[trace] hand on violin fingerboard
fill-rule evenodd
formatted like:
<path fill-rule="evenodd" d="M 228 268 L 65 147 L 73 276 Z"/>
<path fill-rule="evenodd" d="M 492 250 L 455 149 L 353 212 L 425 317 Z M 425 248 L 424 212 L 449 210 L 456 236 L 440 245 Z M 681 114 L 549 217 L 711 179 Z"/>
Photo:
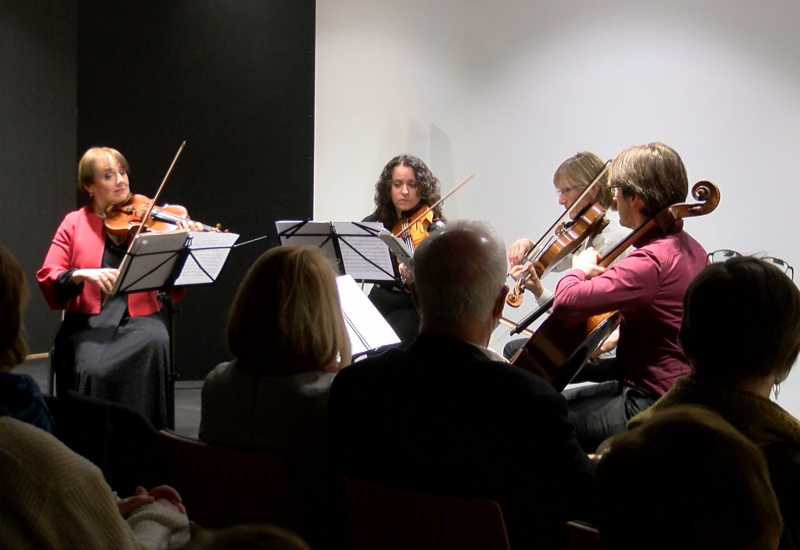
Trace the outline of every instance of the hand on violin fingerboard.
<path fill-rule="evenodd" d="M 205 226 L 201 223 L 190 220 L 181 220 L 177 222 L 177 226 L 181 229 L 187 229 L 191 231 L 201 232 L 205 230 Z"/>
<path fill-rule="evenodd" d="M 528 276 L 523 283 L 523 287 L 527 290 L 532 292 L 537 299 L 542 295 L 545 289 L 534 268 L 530 262 L 527 262 L 523 265 L 516 265 L 511 267 L 509 274 L 514 280 L 518 280 L 524 273 Z"/>
<path fill-rule="evenodd" d="M 524 238 L 520 238 L 509 246 L 507 253 L 508 260 L 511 266 L 517 266 L 522 264 L 524 258 L 533 247 L 534 243 L 530 239 Z"/>

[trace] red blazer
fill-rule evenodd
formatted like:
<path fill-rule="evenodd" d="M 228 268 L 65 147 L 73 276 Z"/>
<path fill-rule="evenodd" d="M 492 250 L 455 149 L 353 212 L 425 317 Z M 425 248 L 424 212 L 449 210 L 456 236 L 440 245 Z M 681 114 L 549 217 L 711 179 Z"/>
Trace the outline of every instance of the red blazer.
<path fill-rule="evenodd" d="M 57 230 L 43 264 L 35 276 L 40 288 L 51 309 L 65 309 L 70 312 L 97 314 L 101 311 L 101 289 L 95 284 L 84 284 L 81 293 L 76 297 L 61 303 L 56 298 L 56 280 L 59 275 L 68 269 L 100 268 L 102 262 L 106 234 L 103 219 L 95 214 L 90 205 L 68 214 L 61 223 Z M 131 316 L 144 316 L 152 314 L 160 310 L 162 305 L 157 299 L 157 291 L 147 291 L 127 294 L 128 310 Z M 182 296 L 182 292 L 172 293 Z"/>

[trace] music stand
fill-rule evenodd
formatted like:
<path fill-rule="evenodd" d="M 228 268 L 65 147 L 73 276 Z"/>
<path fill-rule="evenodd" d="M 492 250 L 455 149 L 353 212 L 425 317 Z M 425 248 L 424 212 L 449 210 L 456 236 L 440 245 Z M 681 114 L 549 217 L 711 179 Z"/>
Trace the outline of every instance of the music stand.
<path fill-rule="evenodd" d="M 378 236 L 383 227 L 379 222 L 338 222 L 305 220 L 307 221 L 276 221 L 276 228 L 282 245 L 309 245 L 318 246 L 326 257 L 332 261 L 340 275 L 346 274 L 361 282 L 392 282 L 396 280 L 391 255 L 387 246 Z"/>
<path fill-rule="evenodd" d="M 110 292 L 111 295 L 153 290 L 159 290 L 158 299 L 165 304 L 168 315 L 167 325 L 169 338 L 169 365 L 166 382 L 167 426 L 174 430 L 175 416 L 175 385 L 177 378 L 174 337 L 176 306 L 170 297 L 169 290 L 176 287 L 215 283 L 232 247 L 239 235 L 232 233 L 204 232 L 190 232 L 186 229 L 160 233 L 143 233 L 136 235 L 120 265 L 117 278 Z"/>

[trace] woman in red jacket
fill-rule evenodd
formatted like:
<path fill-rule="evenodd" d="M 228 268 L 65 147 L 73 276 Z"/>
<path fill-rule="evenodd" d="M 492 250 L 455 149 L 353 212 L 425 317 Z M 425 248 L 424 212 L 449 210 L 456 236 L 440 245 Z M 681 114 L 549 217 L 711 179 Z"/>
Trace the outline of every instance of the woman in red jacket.
<path fill-rule="evenodd" d="M 104 221 L 108 207 L 127 201 L 130 196 L 127 161 L 121 153 L 109 147 L 93 147 L 84 154 L 78 165 L 78 188 L 90 197 L 92 203 L 66 215 L 57 230 L 42 267 L 37 273 L 37 281 L 50 307 L 65 310 L 64 320 L 56 337 L 54 355 L 59 396 L 71 389 L 100 398 L 125 404 L 142 412 L 158 428 L 166 426 L 166 383 L 169 354 L 169 337 L 165 322 L 159 312 L 162 305 L 158 300 L 156 291 L 137 292 L 124 295 L 108 296 L 118 274 L 118 267 L 127 249 L 126 239 L 107 232 Z M 195 228 L 194 224 L 181 222 L 183 228 Z"/>

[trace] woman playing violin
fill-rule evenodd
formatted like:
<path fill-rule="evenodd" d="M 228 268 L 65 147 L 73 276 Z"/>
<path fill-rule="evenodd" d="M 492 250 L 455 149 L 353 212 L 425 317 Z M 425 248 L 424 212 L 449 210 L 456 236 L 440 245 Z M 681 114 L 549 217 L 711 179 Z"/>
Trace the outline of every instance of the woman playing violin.
<path fill-rule="evenodd" d="M 121 153 L 109 147 L 93 147 L 84 154 L 78 165 L 78 188 L 90 198 L 90 204 L 66 215 L 58 228 L 36 280 L 51 308 L 65 310 L 64 319 L 56 337 L 53 360 L 56 366 L 57 390 L 60 395 L 71 389 L 100 398 L 119 402 L 139 410 L 158 428 L 166 425 L 165 375 L 168 364 L 169 339 L 166 326 L 159 313 L 161 306 L 155 291 L 108 296 L 118 275 L 117 269 L 126 251 L 126 237 L 108 233 L 104 222 L 108 209 L 130 199 L 127 161 Z M 197 229 L 195 222 L 179 222 L 179 226 L 186 229 Z"/>
<path fill-rule="evenodd" d="M 583 207 L 596 202 L 606 210 L 605 218 L 609 223 L 592 238 L 591 246 L 603 254 L 609 250 L 627 235 L 628 230 L 620 226 L 617 215 L 610 210 L 615 209 L 611 193 L 607 186 L 607 174 L 603 174 L 595 186 L 596 191 L 582 200 L 583 204 L 575 205 L 577 199 L 603 169 L 605 163 L 594 153 L 582 151 L 567 159 L 558 167 L 553 176 L 553 181 L 559 204 L 569 211 L 572 219 Z M 516 281 L 526 269 L 523 261 L 525 257 L 534 247 L 534 242 L 527 238 L 520 238 L 510 246 L 507 253 L 510 266 L 510 274 Z M 538 303 L 542 304 L 552 297 L 552 292 L 547 290 L 533 271 L 525 283 L 525 288 L 532 292 Z M 571 257 L 567 257 L 552 269 L 558 272 L 565 271 L 571 267 Z"/>
<path fill-rule="evenodd" d="M 601 175 L 594 187 L 595 191 L 583 199 L 581 204 L 575 204 L 578 198 L 604 168 L 604 161 L 594 153 L 582 151 L 565 160 L 554 173 L 553 182 L 559 204 L 569 211 L 570 218 L 574 218 L 586 206 L 596 203 L 606 211 L 604 218 L 608 223 L 591 238 L 590 245 L 603 255 L 627 235 L 629 230 L 620 225 L 610 190 L 607 185 L 607 172 Z M 520 238 L 509 247 L 507 253 L 510 266 L 509 275 L 517 281 L 524 272 L 528 276 L 523 285 L 525 289 L 531 292 L 540 306 L 549 301 L 553 297 L 553 292 L 545 287 L 529 263 L 524 262 L 524 258 L 534 247 L 534 242 L 527 238 Z M 504 356 L 510 360 L 519 348 L 525 343 L 526 339 L 516 339 L 508 343 L 504 350 Z M 555 272 L 563 272 L 571 268 L 572 254 L 551 268 Z M 603 349 L 612 349 L 615 338 L 611 337 Z M 589 373 L 591 369 L 585 369 L 585 373 Z"/>
<path fill-rule="evenodd" d="M 374 200 L 376 209 L 374 213 L 367 217 L 362 221 L 379 221 L 386 228 L 402 238 L 408 236 L 414 245 L 426 237 L 428 231 L 433 229 L 442 222 L 441 205 L 437 205 L 423 219 L 409 227 L 405 225 L 414 221 L 431 205 L 439 201 L 441 197 L 439 180 L 420 158 L 409 155 L 399 155 L 390 160 L 384 168 L 375 186 Z M 411 274 L 402 266 L 398 266 L 397 280 L 395 284 L 376 284 L 372 289 L 369 296 L 376 307 L 386 319 L 404 343 L 408 343 L 416 337 L 419 327 L 419 316 L 405 282 Z"/>

